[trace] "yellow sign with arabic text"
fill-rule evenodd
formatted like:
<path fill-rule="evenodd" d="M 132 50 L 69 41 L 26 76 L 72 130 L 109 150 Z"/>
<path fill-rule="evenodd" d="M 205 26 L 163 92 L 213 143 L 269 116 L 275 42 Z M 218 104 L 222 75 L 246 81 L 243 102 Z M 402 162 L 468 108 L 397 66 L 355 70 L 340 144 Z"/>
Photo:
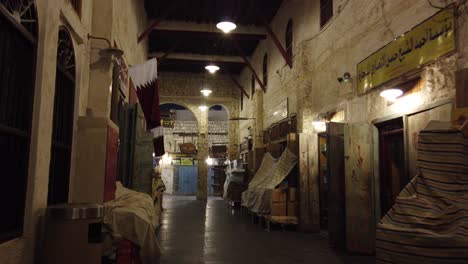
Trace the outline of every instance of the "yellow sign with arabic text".
<path fill-rule="evenodd" d="M 193 163 L 193 159 L 191 158 L 181 158 L 181 160 L 180 165 L 183 166 L 191 166 L 195 165 Z"/>
<path fill-rule="evenodd" d="M 455 39 L 455 22 L 453 8 L 448 8 L 441 11 L 393 41 L 358 64 L 357 68 L 358 76 L 358 94 L 363 94 L 372 89 L 382 84 L 432 61 L 455 50 L 456 46 Z"/>

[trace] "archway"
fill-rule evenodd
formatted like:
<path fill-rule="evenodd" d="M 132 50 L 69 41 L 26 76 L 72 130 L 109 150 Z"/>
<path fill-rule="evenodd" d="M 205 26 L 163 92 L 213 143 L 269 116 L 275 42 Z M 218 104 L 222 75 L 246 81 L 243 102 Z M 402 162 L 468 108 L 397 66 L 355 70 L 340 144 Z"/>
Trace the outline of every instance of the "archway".
<path fill-rule="evenodd" d="M 48 204 L 66 203 L 68 199 L 70 176 L 72 145 L 74 114 L 75 88 L 75 56 L 72 39 L 68 31 L 63 26 L 59 31 L 57 56 L 56 76 L 53 121 L 51 156 L 49 174 Z"/>
<path fill-rule="evenodd" d="M 208 170 L 208 195 L 213 196 L 222 196 L 225 178 L 224 169 L 224 163 L 227 157 L 229 138 L 228 134 L 229 132 L 229 126 L 228 122 L 229 116 L 227 109 L 221 105 L 214 105 L 208 109 L 208 129 L 209 159 L 207 160 Z"/>
<path fill-rule="evenodd" d="M 36 50 L 37 36 L 37 15 L 34 1 L 26 0 L 0 0 L 0 59 L 0 166 L 2 170 L 2 184 L 0 184 L 0 199 L 2 203 L 3 210 L 8 213 L 2 215 L 0 222 L 0 243 L 22 235 L 28 177 L 29 158 L 35 81 Z"/>
<path fill-rule="evenodd" d="M 197 154 L 198 135 L 199 131 L 198 123 L 195 115 L 186 107 L 179 104 L 171 103 L 165 103 L 161 105 L 161 115 L 164 128 L 164 141 L 166 153 L 161 159 L 155 158 L 155 164 L 161 172 L 161 176 L 166 186 L 166 193 L 172 194 L 189 195 L 195 195 L 197 191 L 198 163 Z"/>

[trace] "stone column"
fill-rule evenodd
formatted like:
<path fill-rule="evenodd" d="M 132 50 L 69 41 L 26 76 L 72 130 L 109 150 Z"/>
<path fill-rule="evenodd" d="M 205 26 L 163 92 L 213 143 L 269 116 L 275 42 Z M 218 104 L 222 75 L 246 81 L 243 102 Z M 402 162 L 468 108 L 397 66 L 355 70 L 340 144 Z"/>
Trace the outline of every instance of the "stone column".
<path fill-rule="evenodd" d="M 204 111 L 198 110 L 197 118 L 199 125 L 198 148 L 198 156 L 197 154 L 198 162 L 198 168 L 197 191 L 197 196 L 196 194 L 198 200 L 206 200 L 208 195 L 207 187 L 208 181 L 207 165 L 205 161 L 208 157 L 209 153 L 208 140 L 208 110 Z"/>
<path fill-rule="evenodd" d="M 253 162 L 254 166 L 253 168 L 253 172 L 256 172 L 260 165 L 263 159 L 265 152 L 265 147 L 263 143 L 263 133 L 264 127 L 263 123 L 264 119 L 263 100 L 264 93 L 260 90 L 257 90 L 255 96 L 254 108 L 255 118 L 255 126 L 253 142 Z"/>

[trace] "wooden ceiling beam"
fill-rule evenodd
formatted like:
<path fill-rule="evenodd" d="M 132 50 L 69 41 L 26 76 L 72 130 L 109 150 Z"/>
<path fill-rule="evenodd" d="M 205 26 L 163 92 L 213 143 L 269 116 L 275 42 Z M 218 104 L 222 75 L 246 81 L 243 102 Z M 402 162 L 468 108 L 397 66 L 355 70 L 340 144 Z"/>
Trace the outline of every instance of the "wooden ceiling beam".
<path fill-rule="evenodd" d="M 261 80 L 260 79 L 256 71 L 245 54 L 244 53 L 238 42 L 234 39 L 232 39 L 233 45 L 236 49 L 240 55 L 243 59 L 245 63 L 249 68 L 254 76 L 254 77 L 257 82 L 261 87 L 264 93 L 266 92 L 266 90 L 265 86 Z"/>
<path fill-rule="evenodd" d="M 168 59 L 183 60 L 195 61 L 218 62 L 244 63 L 244 61 L 241 57 L 237 56 L 208 55 L 188 53 L 172 53 L 172 51 L 169 55 L 167 52 L 153 52 L 148 55 L 150 59 L 155 57 L 159 60 L 162 58 Z"/>
<path fill-rule="evenodd" d="M 180 42 L 181 41 L 176 41 L 172 47 L 168 50 L 157 57 L 158 62 L 158 66 L 160 64 L 172 54 L 170 53 L 173 53 L 175 49 L 179 46 Z"/>
<path fill-rule="evenodd" d="M 143 33 L 139 35 L 137 39 L 137 43 L 139 43 L 144 39 L 149 36 L 149 35 L 154 29 L 154 28 L 167 18 L 175 9 L 177 5 L 176 6 L 176 1 L 172 1 L 172 3 L 162 12 L 161 16 L 156 19 L 152 20 L 149 24 L 149 26 Z"/>
<path fill-rule="evenodd" d="M 292 69 L 292 59 L 277 37 L 276 35 L 271 28 L 268 22 L 257 5 L 255 3 L 255 8 L 258 15 L 268 34 L 283 57 L 288 66 Z"/>
<path fill-rule="evenodd" d="M 152 29 L 153 30 L 181 31 L 198 32 L 206 32 L 224 34 L 221 30 L 217 29 L 215 24 L 207 23 L 199 23 L 179 21 L 175 21 L 157 20 L 151 20 L 150 24 L 156 24 Z M 239 25 L 231 34 L 255 35 L 259 35 L 265 37 L 266 37 L 267 33 L 263 27 L 253 26 L 247 26 Z"/>
<path fill-rule="evenodd" d="M 237 88 L 240 89 L 243 94 L 249 99 L 250 99 L 249 95 L 245 92 L 244 87 L 239 83 L 237 79 L 235 79 L 235 77 L 230 74 L 229 75 L 230 77 L 234 83 Z"/>

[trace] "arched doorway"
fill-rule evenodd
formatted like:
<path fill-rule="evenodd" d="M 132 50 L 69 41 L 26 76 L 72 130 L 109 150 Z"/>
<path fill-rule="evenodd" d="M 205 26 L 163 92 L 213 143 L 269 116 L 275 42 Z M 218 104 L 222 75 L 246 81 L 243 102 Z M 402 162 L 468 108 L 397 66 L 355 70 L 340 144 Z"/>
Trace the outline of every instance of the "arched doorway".
<path fill-rule="evenodd" d="M 166 186 L 166 193 L 184 195 L 195 195 L 197 191 L 198 162 L 203 162 L 197 160 L 197 147 L 199 129 L 197 120 L 194 114 L 185 107 L 179 104 L 167 103 L 161 105 L 161 115 L 164 128 L 164 138 L 166 154 L 161 159 L 157 159 L 154 163 L 160 166 L 161 176 Z"/>
<path fill-rule="evenodd" d="M 224 163 L 227 157 L 227 147 L 229 142 L 228 131 L 228 111 L 221 105 L 213 105 L 208 112 L 208 131 L 209 153 L 209 158 L 207 162 L 208 168 L 208 195 L 213 196 L 222 196 L 225 178 L 224 167 Z"/>
<path fill-rule="evenodd" d="M 0 189 L 0 203 L 5 213 L 0 219 L 0 243 L 22 235 L 28 176 L 32 118 L 35 80 L 36 51 L 37 35 L 37 15 L 34 2 L 29 0 L 0 0 L 0 138 L 0 166 L 2 170 Z"/>
<path fill-rule="evenodd" d="M 54 105 L 51 155 L 50 163 L 49 178 L 48 204 L 66 203 L 68 199 L 71 160 L 74 114 L 75 88 L 75 55 L 72 40 L 69 33 L 65 28 L 61 28 L 59 32 L 57 56 L 57 62 Z"/>

